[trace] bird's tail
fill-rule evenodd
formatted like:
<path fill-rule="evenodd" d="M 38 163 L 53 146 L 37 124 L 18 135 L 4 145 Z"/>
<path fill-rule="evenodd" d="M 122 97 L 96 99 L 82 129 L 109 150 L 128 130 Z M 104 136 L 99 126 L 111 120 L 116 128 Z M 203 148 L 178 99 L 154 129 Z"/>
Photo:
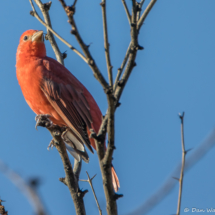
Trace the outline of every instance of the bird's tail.
<path fill-rule="evenodd" d="M 113 187 L 115 191 L 116 193 L 120 187 L 120 185 L 118 177 L 113 166 L 111 168 L 112 175 L 112 179 Z"/>
<path fill-rule="evenodd" d="M 82 159 L 87 163 L 89 162 L 89 157 L 84 146 L 84 145 L 79 139 L 72 131 L 71 129 L 67 129 L 67 130 L 63 132 L 62 136 L 61 136 L 63 140 L 65 143 L 67 149 L 72 156 L 73 156 L 79 163 L 81 158 Z"/>

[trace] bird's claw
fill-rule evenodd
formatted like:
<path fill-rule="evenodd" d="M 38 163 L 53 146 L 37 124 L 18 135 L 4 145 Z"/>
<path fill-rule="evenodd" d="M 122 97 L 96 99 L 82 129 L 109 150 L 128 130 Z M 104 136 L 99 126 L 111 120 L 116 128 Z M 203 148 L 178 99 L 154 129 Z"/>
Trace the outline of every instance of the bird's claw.
<path fill-rule="evenodd" d="M 38 115 L 35 117 L 36 123 L 35 127 L 37 131 L 37 127 L 39 126 L 46 127 L 46 128 L 52 126 L 53 124 L 53 122 L 49 119 L 51 116 L 47 114 L 42 114 Z"/>
<path fill-rule="evenodd" d="M 52 139 L 47 148 L 48 151 L 51 147 L 52 150 L 54 146 L 54 142 L 55 143 L 53 139 Z"/>

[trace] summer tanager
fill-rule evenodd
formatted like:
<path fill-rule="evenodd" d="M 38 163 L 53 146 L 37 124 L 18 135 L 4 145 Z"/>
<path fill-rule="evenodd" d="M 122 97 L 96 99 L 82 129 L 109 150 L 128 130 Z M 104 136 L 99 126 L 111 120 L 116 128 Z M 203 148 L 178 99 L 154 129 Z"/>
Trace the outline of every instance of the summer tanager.
<path fill-rule="evenodd" d="M 67 127 L 67 129 L 63 136 L 68 151 L 79 161 L 82 159 L 87 162 L 89 162 L 89 158 L 84 146 L 84 143 L 93 154 L 92 146 L 96 150 L 94 139 L 90 138 L 90 131 L 92 128 L 97 134 L 102 121 L 102 114 L 97 104 L 92 96 L 88 91 L 65 67 L 55 60 L 46 56 L 46 52 L 43 35 L 43 31 L 29 30 L 22 34 L 17 51 L 16 58 L 16 72 L 18 81 L 25 99 L 32 110 L 38 115 L 49 115 L 51 121 L 57 125 Z M 119 185 L 119 181 L 113 166 L 112 169 L 112 180 L 115 191 L 118 191 Z"/>

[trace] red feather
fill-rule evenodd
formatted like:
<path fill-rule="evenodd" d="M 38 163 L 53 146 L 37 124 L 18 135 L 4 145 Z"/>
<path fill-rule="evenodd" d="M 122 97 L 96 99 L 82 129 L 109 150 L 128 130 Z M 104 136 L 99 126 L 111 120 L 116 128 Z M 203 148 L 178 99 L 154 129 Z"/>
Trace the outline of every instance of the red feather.
<path fill-rule="evenodd" d="M 67 126 L 70 130 L 73 137 L 71 142 L 74 142 L 73 136 L 77 142 L 84 144 L 93 152 L 91 146 L 96 150 L 94 139 L 89 137 L 91 128 L 97 133 L 98 133 L 102 120 L 102 114 L 97 104 L 92 96 L 86 88 L 62 65 L 55 60 L 46 56 L 46 51 L 42 36 L 38 36 L 40 33 L 34 30 L 28 30 L 21 36 L 16 57 L 17 60 L 16 67 L 17 78 L 26 101 L 32 110 L 37 114 L 49 114 L 53 123 L 62 126 Z M 113 186 L 116 192 L 119 187 L 119 181 L 113 166 L 112 171 Z M 88 156 L 85 151 L 81 157 L 86 161 L 88 161 Z M 70 146 L 74 147 L 74 143 Z"/>

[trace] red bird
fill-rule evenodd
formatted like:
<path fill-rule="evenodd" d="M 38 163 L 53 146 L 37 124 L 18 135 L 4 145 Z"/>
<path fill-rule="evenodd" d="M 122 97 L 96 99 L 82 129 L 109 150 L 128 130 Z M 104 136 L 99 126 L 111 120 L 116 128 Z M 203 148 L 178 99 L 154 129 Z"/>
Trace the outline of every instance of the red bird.
<path fill-rule="evenodd" d="M 92 96 L 84 86 L 62 65 L 55 60 L 46 56 L 46 52 L 43 35 L 43 31 L 29 30 L 22 34 L 17 51 L 16 58 L 16 72 L 18 81 L 25 99 L 29 106 L 37 115 L 42 114 L 42 115 L 46 114 L 50 116 L 50 120 L 55 124 L 61 126 L 66 126 L 67 129 L 62 136 L 64 140 L 68 150 L 79 162 L 81 158 L 86 162 L 89 162 L 89 158 L 84 146 L 84 143 L 93 154 L 92 146 L 96 150 L 94 139 L 90 138 L 90 129 L 93 129 L 97 134 L 102 121 L 102 114 L 97 104 Z M 117 193 L 119 186 L 119 181 L 113 166 L 112 168 L 112 173 L 113 187 Z"/>

